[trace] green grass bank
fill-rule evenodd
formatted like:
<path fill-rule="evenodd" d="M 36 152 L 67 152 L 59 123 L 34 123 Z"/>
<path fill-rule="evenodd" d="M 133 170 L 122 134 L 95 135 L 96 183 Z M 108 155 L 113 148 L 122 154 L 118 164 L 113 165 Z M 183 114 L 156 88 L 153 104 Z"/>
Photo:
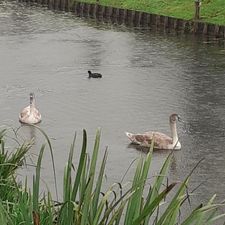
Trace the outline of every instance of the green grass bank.
<path fill-rule="evenodd" d="M 194 0 L 137 0 L 98 0 L 99 4 L 107 6 L 137 10 L 145 12 L 150 13 L 167 16 L 184 19 L 188 20 L 192 20 L 194 17 L 195 9 L 195 5 Z M 204 0 L 201 2 L 200 17 L 200 21 L 215 24 L 221 25 L 225 25 L 225 0 Z M 96 0 L 80 0 L 83 2 L 96 3 Z"/>

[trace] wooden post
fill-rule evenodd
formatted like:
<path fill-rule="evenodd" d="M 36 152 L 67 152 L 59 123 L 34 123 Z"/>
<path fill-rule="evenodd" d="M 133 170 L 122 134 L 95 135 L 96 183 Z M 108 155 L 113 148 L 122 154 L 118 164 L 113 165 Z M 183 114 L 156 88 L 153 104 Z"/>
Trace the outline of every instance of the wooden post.
<path fill-rule="evenodd" d="M 123 12 L 122 18 L 122 22 L 124 25 L 127 19 L 127 9 L 124 9 Z"/>
<path fill-rule="evenodd" d="M 200 12 L 201 0 L 195 0 L 195 14 L 194 18 L 197 20 L 201 19 L 200 18 Z"/>
<path fill-rule="evenodd" d="M 203 34 L 206 35 L 208 34 L 208 24 L 206 23 L 204 23 Z"/>
<path fill-rule="evenodd" d="M 214 34 L 217 38 L 218 37 L 220 32 L 220 26 L 219 25 L 215 25 Z"/>

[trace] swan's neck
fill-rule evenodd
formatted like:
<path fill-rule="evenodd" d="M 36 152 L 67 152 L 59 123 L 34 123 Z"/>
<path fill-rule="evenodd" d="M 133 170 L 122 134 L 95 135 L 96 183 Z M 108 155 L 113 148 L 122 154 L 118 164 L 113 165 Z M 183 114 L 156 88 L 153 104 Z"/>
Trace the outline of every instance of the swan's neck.
<path fill-rule="evenodd" d="M 170 128 L 171 126 L 172 139 L 172 143 L 173 147 L 177 147 L 176 146 L 178 143 L 178 137 L 177 132 L 176 121 L 175 123 L 171 123 Z"/>
<path fill-rule="evenodd" d="M 35 107 L 35 100 L 34 99 L 30 99 L 30 111 L 32 112 Z"/>

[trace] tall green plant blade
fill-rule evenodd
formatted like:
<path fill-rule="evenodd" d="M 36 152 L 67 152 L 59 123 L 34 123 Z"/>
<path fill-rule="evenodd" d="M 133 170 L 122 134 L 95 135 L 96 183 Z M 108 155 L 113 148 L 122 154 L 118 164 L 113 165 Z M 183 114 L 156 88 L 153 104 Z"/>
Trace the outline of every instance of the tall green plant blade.
<path fill-rule="evenodd" d="M 176 203 L 181 197 L 182 196 L 183 196 L 189 180 L 191 175 L 196 168 L 201 162 L 203 160 L 202 158 L 192 170 L 187 177 L 182 183 L 180 187 L 173 198 L 170 202 L 170 203 L 164 212 L 161 216 L 159 220 L 157 221 L 156 225 L 162 225 L 163 223 L 170 214 L 171 211 Z"/>
<path fill-rule="evenodd" d="M 72 176 L 71 178 L 72 163 L 74 151 L 75 142 L 76 138 L 76 133 L 74 136 L 73 142 L 70 149 L 69 156 L 64 172 L 64 182 L 63 197 L 65 204 L 61 213 L 60 220 L 61 220 L 61 224 L 65 224 L 69 225 L 72 224 L 73 218 L 73 205 L 71 201 L 71 191 L 72 189 L 71 184 Z"/>
<path fill-rule="evenodd" d="M 41 219 L 40 224 L 43 225 L 41 224 L 48 225 L 52 225 L 56 222 L 55 221 L 54 217 L 56 212 L 56 207 L 54 207 L 52 198 L 50 193 L 48 190 L 47 196 L 44 196 L 43 201 L 42 207 L 41 207 L 40 211 Z"/>
<path fill-rule="evenodd" d="M 179 207 L 179 204 L 181 204 L 180 200 L 184 197 L 184 193 L 188 183 L 189 179 L 191 175 L 195 169 L 199 164 L 202 160 L 200 160 L 195 167 L 194 167 L 185 180 L 181 185 L 180 187 L 173 198 L 170 202 L 170 203 L 167 207 L 163 214 L 162 214 L 160 218 L 157 222 L 156 225 L 160 225 L 168 223 L 168 221 L 170 221 L 172 215 L 174 219 L 178 213 L 178 209 L 175 207 Z M 174 211 L 174 215 L 173 213 Z"/>
<path fill-rule="evenodd" d="M 154 138 L 153 136 L 153 141 L 151 142 L 151 146 L 149 152 L 146 157 L 144 161 L 142 157 L 138 162 L 138 165 L 136 169 L 135 175 L 133 179 L 133 183 L 132 186 L 134 193 L 129 200 L 126 212 L 125 221 L 124 225 L 130 225 L 135 219 L 139 217 L 142 203 L 142 200 L 143 192 L 146 180 L 148 175 L 149 169 L 151 163 L 152 155 L 154 144 Z"/>
<path fill-rule="evenodd" d="M 209 225 L 214 223 L 216 221 L 224 217 L 225 217 L 225 214 L 219 214 L 221 215 L 214 216 L 206 221 L 205 225 Z"/>
<path fill-rule="evenodd" d="M 126 201 L 121 201 L 121 203 L 119 207 L 114 211 L 112 216 L 110 220 L 108 221 L 107 225 L 117 225 L 121 224 L 121 220 L 122 214 L 124 210 L 126 204 L 129 199 L 128 198 L 124 200 Z"/>
<path fill-rule="evenodd" d="M 159 173 L 159 175 L 158 175 L 152 188 L 149 200 L 149 203 L 151 203 L 158 194 L 160 190 L 162 184 L 167 172 L 169 166 L 171 161 L 172 153 L 170 153 L 164 163 Z"/>
<path fill-rule="evenodd" d="M 30 126 L 35 127 L 37 129 L 41 132 L 46 139 L 50 150 L 51 157 L 53 169 L 54 179 L 55 186 L 56 196 L 57 202 L 58 200 L 58 196 L 57 181 L 56 175 L 55 164 L 54 159 L 53 150 L 50 140 L 47 134 L 39 127 L 35 125 L 27 125 Z"/>
<path fill-rule="evenodd" d="M 216 214 L 218 213 L 218 209 L 214 209 L 216 210 L 212 210 L 212 212 L 207 215 L 206 224 L 206 225 L 210 225 L 211 224 L 211 220 L 213 220 L 216 216 L 217 218 Z"/>
<path fill-rule="evenodd" d="M 134 193 L 133 191 L 132 193 L 132 188 L 129 189 L 123 194 L 122 195 L 114 204 L 110 204 L 110 206 L 105 212 L 102 219 L 101 220 L 99 224 L 99 225 L 103 225 L 106 220 L 113 211 L 117 209 L 115 208 L 121 203 L 124 201 L 126 201 L 130 199 L 130 198 Z"/>
<path fill-rule="evenodd" d="M 171 161 L 172 153 L 170 153 L 164 163 L 159 173 L 159 174 L 156 179 L 153 186 L 152 187 L 149 191 L 149 192 L 148 196 L 146 200 L 145 207 L 147 207 L 147 205 L 151 204 L 153 200 L 157 197 L 161 187 L 166 175 L 169 166 Z M 150 216 L 148 216 L 145 220 L 144 225 L 148 225 L 149 224 Z"/>
<path fill-rule="evenodd" d="M 142 212 L 138 218 L 132 223 L 130 224 L 135 225 L 140 225 L 143 221 L 148 215 L 152 215 L 159 204 L 166 196 L 174 187 L 176 184 L 177 183 L 173 183 L 171 184 L 163 191 L 157 196 L 151 204 L 144 208 Z"/>
<path fill-rule="evenodd" d="M 0 144 L 2 142 L 3 138 L 5 135 L 7 129 L 4 129 L 0 131 Z M 3 154 L 4 154 L 4 153 L 3 152 Z"/>
<path fill-rule="evenodd" d="M 214 204 L 216 205 L 203 206 L 192 211 L 192 213 L 187 217 L 189 218 L 186 218 L 184 222 L 181 223 L 181 225 L 191 225 L 200 219 L 198 218 L 203 216 L 202 215 L 202 214 L 207 212 L 208 214 L 211 210 L 212 211 L 218 208 L 218 206 L 221 206 L 217 204 L 218 205 Z"/>
<path fill-rule="evenodd" d="M 134 219 L 138 217 L 139 217 L 143 203 L 143 193 L 144 189 L 148 174 L 151 161 L 152 157 L 152 152 L 150 151 L 147 155 L 145 161 L 144 159 L 143 169 L 142 167 L 141 178 L 140 176 L 138 183 L 141 185 L 136 189 L 136 193 L 135 192 L 134 196 L 136 195 L 137 198 L 135 199 L 136 209 L 134 212 Z M 137 193 L 137 195 L 135 194 Z"/>
<path fill-rule="evenodd" d="M 24 164 L 25 158 L 25 154 L 28 152 L 32 145 L 32 142 L 24 142 L 23 144 L 18 147 L 17 147 L 16 151 L 8 155 L 8 151 L 3 150 L 1 154 L 0 155 L 0 175 L 1 179 L 8 179 L 8 177 L 14 175 L 16 170 L 17 169 Z M 3 148 L 5 147 L 3 146 L 2 146 Z M 3 144 L 3 141 L 2 142 Z"/>
<path fill-rule="evenodd" d="M 76 133 L 74 136 L 73 142 L 70 149 L 69 156 L 66 167 L 65 171 L 64 184 L 64 202 L 67 202 L 71 200 L 70 195 L 71 197 L 71 178 L 72 162 L 74 153 L 74 149 L 76 137 Z"/>
<path fill-rule="evenodd" d="M 83 141 L 81 153 L 79 161 L 79 165 L 77 170 L 76 177 L 74 182 L 72 194 L 71 199 L 73 201 L 77 200 L 76 199 L 78 188 L 81 181 L 81 177 L 82 171 L 83 171 L 85 166 L 86 166 L 85 162 L 87 143 L 87 135 L 86 130 L 83 130 Z"/>
<path fill-rule="evenodd" d="M 205 220 L 205 224 L 207 220 L 208 222 L 212 217 L 213 219 L 217 210 L 216 208 L 215 211 L 214 209 L 211 213 L 207 213 L 207 218 L 205 218 L 206 216 L 205 212 L 201 214 L 198 218 L 196 222 L 196 225 L 200 225 L 204 223 L 203 221 Z M 210 199 L 206 205 L 208 205 L 208 206 L 213 204 L 214 199 L 215 201 L 216 195 L 217 194 L 213 195 L 211 199 Z"/>
<path fill-rule="evenodd" d="M 92 178 L 92 181 L 94 181 L 94 177 L 95 173 L 96 165 L 98 154 L 100 141 L 100 137 L 101 133 L 100 130 L 97 130 L 95 141 L 94 148 L 91 160 L 90 168 L 89 173 L 89 178 Z"/>
<path fill-rule="evenodd" d="M 92 198 L 92 193 L 94 178 L 95 173 L 96 169 L 96 164 L 98 155 L 100 138 L 100 130 L 97 130 L 95 141 L 95 143 L 90 165 L 88 182 L 86 190 L 85 189 L 84 203 L 82 211 L 82 214 L 81 225 L 86 225 L 89 217 L 89 212 L 90 202 Z M 90 221 L 93 221 L 93 215 L 90 215 Z"/>
<path fill-rule="evenodd" d="M 173 198 L 163 214 L 162 215 L 159 220 L 156 224 L 158 225 L 162 225 L 167 216 L 171 213 L 170 212 L 174 205 L 184 193 L 186 187 L 189 180 L 189 175 L 181 185 L 180 187 Z"/>
<path fill-rule="evenodd" d="M 88 180 L 87 175 L 88 166 L 87 164 L 88 158 L 88 154 L 86 153 L 84 158 L 82 171 L 79 183 L 79 199 L 78 206 L 76 210 L 75 221 L 77 222 L 74 224 L 81 224 L 81 220 L 83 215 L 83 207 L 86 194 L 86 190 L 90 180 Z"/>
<path fill-rule="evenodd" d="M 101 217 L 102 212 L 107 202 L 108 201 L 109 201 L 110 194 L 113 192 L 110 190 L 108 191 L 107 191 L 100 202 L 100 203 L 98 207 L 95 216 L 94 214 L 94 219 L 92 224 L 94 225 L 98 225 L 98 223 Z"/>
<path fill-rule="evenodd" d="M 16 224 L 23 223 L 28 225 L 33 223 L 32 222 L 33 218 L 32 217 L 32 203 L 33 205 L 32 199 L 33 201 L 30 191 L 28 190 L 27 183 L 27 179 L 25 179 L 25 188 L 21 190 L 21 188 L 18 184 L 17 186 L 14 195 L 14 197 L 17 196 L 17 202 L 13 204 L 13 208 L 10 216 L 14 224 Z"/>
<path fill-rule="evenodd" d="M 41 163 L 43 155 L 43 154 L 45 147 L 46 146 L 42 145 L 39 155 L 36 168 L 36 176 L 33 176 L 33 210 L 35 213 L 39 213 L 39 196 L 40 180 L 40 175 Z"/>
<path fill-rule="evenodd" d="M 83 205 L 84 198 L 88 182 L 87 173 L 88 168 L 87 170 L 88 165 L 87 167 L 87 165 L 88 155 L 86 154 L 83 162 L 83 164 L 84 162 L 83 167 L 80 179 L 79 186 L 79 204 L 80 206 Z"/>
<path fill-rule="evenodd" d="M 163 223 L 165 225 L 172 225 L 176 224 L 176 223 L 178 216 L 180 208 L 180 207 L 186 196 L 187 195 L 183 195 L 179 197 L 176 200 L 168 213 L 168 215 L 165 219 Z"/>
<path fill-rule="evenodd" d="M 121 195 L 119 199 L 113 204 L 113 202 L 108 206 L 104 214 L 103 213 L 103 217 L 99 224 L 100 225 L 113 225 L 111 224 L 117 225 L 121 224 L 121 222 L 122 214 L 125 208 L 125 206 L 129 199 L 132 195 L 131 189 L 130 189 L 123 195 Z M 109 217 L 109 215 L 110 216 L 110 220 Z M 111 188 L 113 188 L 112 186 Z M 109 222 L 108 220 L 109 219 Z"/>
<path fill-rule="evenodd" d="M 182 225 L 185 225 L 192 224 L 194 221 L 196 225 L 200 225 L 202 224 L 207 225 L 205 224 L 210 224 L 216 220 L 224 216 L 224 214 L 218 215 L 218 216 L 214 214 L 217 212 L 218 207 L 220 207 L 224 205 L 222 204 L 213 204 L 214 198 L 215 200 L 216 195 L 214 195 L 208 202 L 204 207 L 202 204 L 192 211 L 190 215 L 183 221 Z"/>
<path fill-rule="evenodd" d="M 0 224 L 5 225 L 14 225 L 12 220 L 11 219 L 9 215 L 10 215 L 5 209 L 1 201 L 0 202 Z"/>
<path fill-rule="evenodd" d="M 98 205 L 100 193 L 102 185 L 102 182 L 104 174 L 105 168 L 107 157 L 108 153 L 106 148 L 104 155 L 101 166 L 99 173 L 99 175 L 96 183 L 96 187 L 94 193 L 92 205 L 92 211 L 94 216 L 94 218 L 96 214 L 98 209 Z"/>
<path fill-rule="evenodd" d="M 134 218 L 134 215 L 136 210 L 140 210 L 140 208 L 136 209 L 136 202 L 137 202 L 139 197 L 140 197 L 140 193 L 141 192 L 137 191 L 141 184 L 139 182 L 139 178 L 141 177 L 141 173 L 143 165 L 143 158 L 140 158 L 137 165 L 135 173 L 133 180 L 132 186 L 132 190 L 134 193 L 130 198 L 128 202 L 127 208 L 126 211 L 125 221 L 124 225 L 130 225 L 132 222 Z"/>

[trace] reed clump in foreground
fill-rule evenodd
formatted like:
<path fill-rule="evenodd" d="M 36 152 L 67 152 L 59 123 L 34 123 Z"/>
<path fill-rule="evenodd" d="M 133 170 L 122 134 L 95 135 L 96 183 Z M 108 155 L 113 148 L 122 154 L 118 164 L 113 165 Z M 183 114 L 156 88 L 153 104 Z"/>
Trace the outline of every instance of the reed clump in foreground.
<path fill-rule="evenodd" d="M 102 186 L 107 157 L 107 149 L 105 152 L 100 164 L 100 169 L 96 170 L 99 149 L 100 137 L 100 130 L 97 131 L 93 151 L 91 157 L 87 152 L 87 135 L 85 129 L 83 132 L 83 142 L 78 165 L 74 165 L 73 161 L 75 137 L 71 146 L 67 163 L 64 170 L 62 201 L 58 202 L 53 201 L 50 192 L 40 195 L 40 190 L 41 163 L 45 147 L 43 145 L 40 151 L 36 167 L 36 173 L 33 177 L 33 189 L 28 188 L 26 183 L 23 185 L 17 183 L 15 173 L 17 168 L 21 166 L 24 162 L 26 154 L 32 145 L 32 143 L 27 143 L 19 144 L 15 151 L 10 154 L 5 150 L 5 129 L 0 134 L 0 178 L 1 182 L 0 189 L 0 224 L 5 225 L 16 225 L 20 224 L 33 225 L 122 225 L 145 225 L 149 224 L 160 225 L 171 225 L 180 224 L 182 225 L 195 224 L 203 225 L 212 224 L 218 219 L 225 215 L 218 213 L 218 209 L 224 205 L 214 203 L 214 195 L 205 206 L 201 204 L 181 221 L 179 214 L 181 207 L 187 197 L 186 190 L 191 174 L 181 183 L 172 183 L 165 186 L 163 185 L 171 159 L 171 153 L 166 159 L 158 175 L 148 189 L 146 184 L 152 159 L 152 147 L 147 155 L 138 159 L 134 176 L 130 187 L 124 188 L 122 183 L 113 184 L 106 192 L 102 193 Z M 166 197 L 176 185 L 178 187 L 173 191 L 171 200 L 165 201 Z M 45 133 L 41 131 L 47 139 L 48 144 L 52 153 L 50 141 Z M 164 203 L 163 208 L 160 206 Z M 145 189 L 145 196 L 143 193 Z"/>

